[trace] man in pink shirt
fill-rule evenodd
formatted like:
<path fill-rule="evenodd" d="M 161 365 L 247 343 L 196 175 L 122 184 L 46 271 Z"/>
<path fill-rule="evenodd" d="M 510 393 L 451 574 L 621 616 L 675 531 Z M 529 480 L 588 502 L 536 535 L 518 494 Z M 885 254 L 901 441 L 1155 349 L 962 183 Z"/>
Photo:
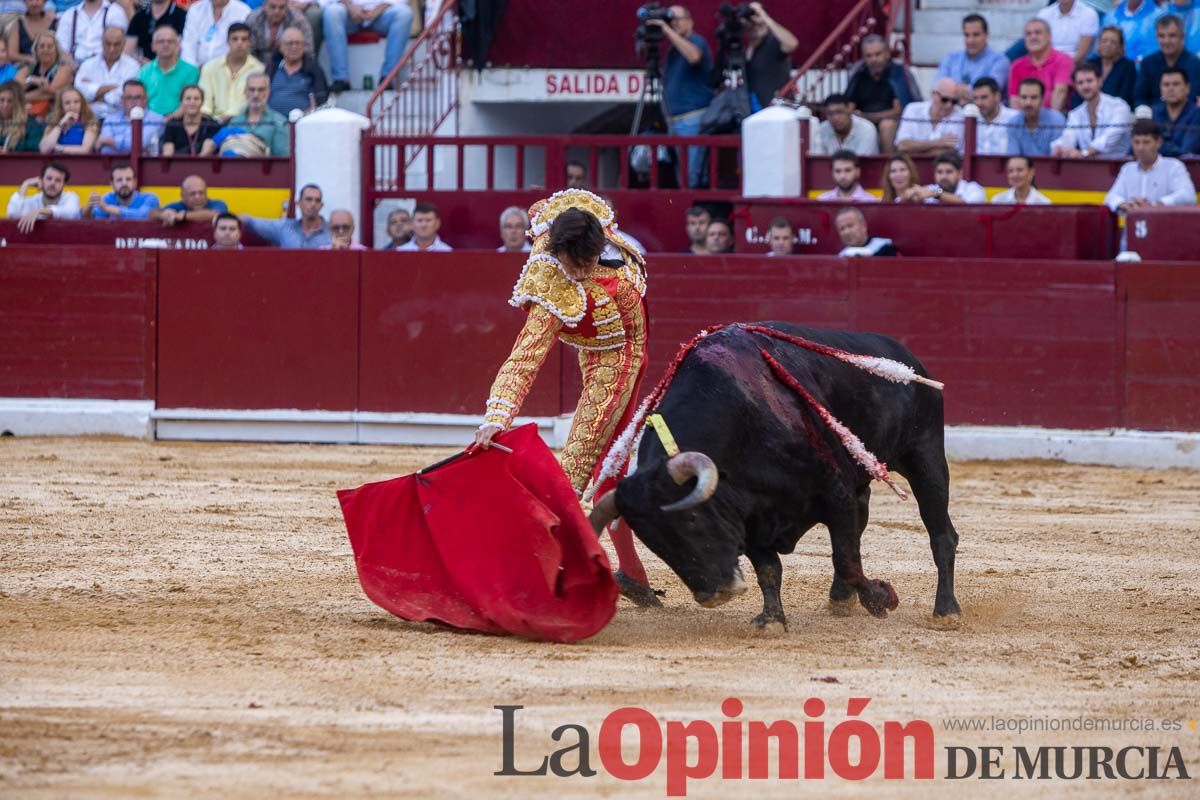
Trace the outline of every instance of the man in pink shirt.
<path fill-rule="evenodd" d="M 1051 48 L 1051 33 L 1049 25 L 1044 20 L 1035 18 L 1028 21 L 1024 28 L 1024 41 L 1029 54 L 1014 61 L 1011 67 L 1008 83 L 1010 94 L 1014 98 L 1021 81 L 1028 78 L 1035 78 L 1042 82 L 1046 89 L 1043 102 L 1043 106 L 1060 111 L 1064 110 L 1071 90 L 1073 63 L 1071 56 Z"/>
<path fill-rule="evenodd" d="M 872 195 L 863 188 L 860 181 L 861 175 L 858 155 L 852 151 L 843 149 L 835 152 L 831 160 L 831 169 L 835 187 L 819 195 L 817 199 L 821 201 L 852 202 L 878 202 L 878 198 Z"/>

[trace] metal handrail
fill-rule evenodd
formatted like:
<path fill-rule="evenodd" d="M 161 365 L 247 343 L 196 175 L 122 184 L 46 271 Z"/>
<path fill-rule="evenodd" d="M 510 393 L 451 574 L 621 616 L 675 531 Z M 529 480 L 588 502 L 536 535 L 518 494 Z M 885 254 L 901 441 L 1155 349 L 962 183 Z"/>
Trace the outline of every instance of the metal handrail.
<path fill-rule="evenodd" d="M 795 74 L 784 87 L 779 90 L 778 95 L 784 97 L 795 96 L 800 79 L 808 72 L 817 68 L 817 65 L 828 60 L 832 51 L 838 46 L 843 35 L 860 15 L 869 7 L 874 5 L 875 0 L 860 0 L 846 14 L 842 21 L 834 28 L 802 64 Z"/>
<path fill-rule="evenodd" d="M 367 103 L 366 111 L 374 131 L 398 110 L 405 110 L 422 117 L 414 130 L 403 130 L 401 124 L 388 133 L 405 133 L 420 134 L 433 132 L 458 106 L 457 79 L 460 66 L 460 42 L 456 0 L 445 0 L 437 13 L 426 23 L 420 35 L 392 70 L 373 92 Z M 439 72 L 453 72 L 453 88 L 446 91 L 447 102 L 444 107 L 429 103 L 427 98 L 409 102 L 407 95 L 418 90 L 420 82 L 431 78 L 437 82 Z M 382 97 L 386 89 L 394 84 L 400 74 L 406 69 L 409 75 L 396 91 L 391 103 L 376 114 L 374 106 Z M 455 24 L 447 29 L 444 24 L 447 14 L 452 14 Z M 434 75 L 422 75 L 431 64 Z"/>

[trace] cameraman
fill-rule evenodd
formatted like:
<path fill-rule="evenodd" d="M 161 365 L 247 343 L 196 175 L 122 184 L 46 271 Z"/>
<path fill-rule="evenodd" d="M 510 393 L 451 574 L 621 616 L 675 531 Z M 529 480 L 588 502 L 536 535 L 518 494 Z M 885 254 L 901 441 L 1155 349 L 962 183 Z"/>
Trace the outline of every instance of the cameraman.
<path fill-rule="evenodd" d="M 672 47 L 666 58 L 663 74 L 663 91 L 667 107 L 671 115 L 671 134 L 683 136 L 694 136 L 699 134 L 702 115 L 713 99 L 713 91 L 709 83 L 712 66 L 712 55 L 704 38 L 694 32 L 694 21 L 688 9 L 677 5 L 670 7 L 671 18 L 669 24 L 659 19 L 647 19 L 645 25 L 659 27 Z M 705 147 L 691 145 L 688 149 L 688 185 L 692 188 L 702 187 L 706 182 L 705 165 Z"/>
<path fill-rule="evenodd" d="M 776 92 L 788 82 L 791 70 L 790 55 L 798 46 L 798 41 L 793 34 L 767 14 L 761 3 L 751 2 L 747 4 L 754 13 L 747 23 L 747 36 L 745 49 L 746 63 L 745 69 L 747 89 L 757 98 L 760 109 L 768 107 L 772 101 Z"/>

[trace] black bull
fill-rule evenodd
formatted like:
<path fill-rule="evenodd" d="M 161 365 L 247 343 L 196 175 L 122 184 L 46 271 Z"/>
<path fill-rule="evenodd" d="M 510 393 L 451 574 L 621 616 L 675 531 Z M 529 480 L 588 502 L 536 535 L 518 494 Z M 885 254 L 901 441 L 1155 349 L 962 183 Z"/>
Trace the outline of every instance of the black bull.
<path fill-rule="evenodd" d="M 782 576 L 779 554 L 792 552 L 800 536 L 819 523 L 830 531 L 834 576 L 829 592 L 832 609 L 843 612 L 856 595 L 865 609 L 881 618 L 899 602 L 890 584 L 864 576 L 859 541 L 868 521 L 871 478 L 810 406 L 772 372 L 759 351 L 765 349 L 883 462 L 909 480 L 928 534 L 938 574 L 934 616 L 961 613 L 953 591 L 954 559 L 958 537 L 948 514 L 948 473 L 943 440 L 942 394 L 930 386 L 894 383 L 822 354 L 731 325 L 701 340 L 682 363 L 656 410 L 664 417 L 683 452 L 671 464 L 659 438 L 648 428 L 639 447 L 637 470 L 597 502 L 591 518 L 599 530 L 619 514 L 642 541 L 680 577 L 702 605 L 715 606 L 746 590 L 737 561 L 744 553 L 754 567 L 765 605 L 756 624 L 786 623 L 780 597 Z M 920 362 L 898 342 L 880 335 L 806 328 L 778 322 L 759 324 L 850 352 L 895 359 L 928 376 Z"/>

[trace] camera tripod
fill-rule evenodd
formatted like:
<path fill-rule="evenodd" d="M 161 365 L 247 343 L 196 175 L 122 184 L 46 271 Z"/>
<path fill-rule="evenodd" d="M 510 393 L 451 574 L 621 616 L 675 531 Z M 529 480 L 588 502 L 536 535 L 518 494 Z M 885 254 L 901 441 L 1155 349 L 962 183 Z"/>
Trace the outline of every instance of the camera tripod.
<path fill-rule="evenodd" d="M 647 43 L 646 48 L 646 67 L 643 75 L 640 94 L 630 131 L 630 135 L 641 133 L 641 124 L 648 101 L 660 110 L 667 135 L 672 132 L 671 118 L 663 90 L 659 48 L 658 43 Z"/>

